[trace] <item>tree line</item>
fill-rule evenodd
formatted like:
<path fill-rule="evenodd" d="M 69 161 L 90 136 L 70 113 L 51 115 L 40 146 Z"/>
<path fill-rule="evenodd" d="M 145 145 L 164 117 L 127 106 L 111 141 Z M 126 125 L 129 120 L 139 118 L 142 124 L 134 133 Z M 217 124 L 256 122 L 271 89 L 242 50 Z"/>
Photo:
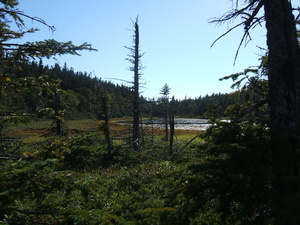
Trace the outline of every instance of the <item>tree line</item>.
<path fill-rule="evenodd" d="M 28 92 L 24 93 L 20 90 L 16 92 L 15 89 L 7 90 L 7 94 L 2 98 L 2 105 L 7 108 L 6 114 L 9 107 L 14 107 L 27 113 L 32 113 L 38 110 L 38 107 L 54 107 L 55 103 L 54 94 L 50 92 L 47 94 L 45 90 L 38 92 L 38 85 L 56 85 L 53 89 L 57 88 L 61 89 L 62 95 L 61 103 L 68 119 L 91 118 L 101 119 L 101 96 L 105 91 L 110 95 L 111 115 L 113 118 L 131 116 L 131 105 L 133 97 L 133 93 L 132 88 L 125 85 L 115 84 L 109 81 L 105 81 L 100 78 L 94 77 L 86 72 L 75 72 L 72 68 L 68 68 L 66 64 L 62 67 L 57 64 L 53 66 L 43 65 L 42 61 L 39 62 L 33 61 L 28 63 L 24 63 L 17 65 L 22 69 L 16 72 L 13 79 L 26 80 Z M 236 103 L 242 101 L 237 93 L 225 94 L 218 93 L 210 95 L 202 96 L 193 99 L 187 98 L 181 100 L 175 99 L 173 103 L 175 116 L 180 117 L 189 117 L 208 118 L 210 114 L 219 117 L 226 117 L 225 110 L 228 106 Z M 164 113 L 164 102 L 163 97 L 156 99 L 147 98 L 140 96 L 142 115 L 146 116 L 162 117 Z M 40 81 L 40 84 L 35 83 Z M 13 106 L 8 105 L 13 103 Z"/>

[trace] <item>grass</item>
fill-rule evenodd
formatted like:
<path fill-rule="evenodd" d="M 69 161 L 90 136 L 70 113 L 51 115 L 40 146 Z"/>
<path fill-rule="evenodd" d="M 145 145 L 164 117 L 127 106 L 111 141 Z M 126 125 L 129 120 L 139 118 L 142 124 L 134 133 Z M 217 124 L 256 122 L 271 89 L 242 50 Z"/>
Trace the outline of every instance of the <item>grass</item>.
<path fill-rule="evenodd" d="M 51 121 L 30 121 L 30 122 L 22 124 L 13 125 L 8 128 L 8 134 L 14 138 L 21 139 L 23 142 L 28 143 L 40 141 L 44 140 L 47 133 L 51 125 Z"/>
<path fill-rule="evenodd" d="M 51 130 L 54 126 L 53 121 L 47 120 L 40 120 L 36 121 L 32 121 L 27 124 L 14 125 L 9 128 L 10 137 L 11 136 L 21 140 L 26 143 L 41 141 L 45 140 L 48 136 L 54 135 L 53 129 Z M 92 132 L 100 131 L 100 126 L 103 121 L 96 120 L 90 119 L 82 119 L 80 120 L 67 120 L 64 125 L 67 129 L 70 136 L 75 135 L 80 135 Z M 115 139 L 115 143 L 120 143 L 122 138 L 128 138 L 131 134 L 131 130 L 132 128 L 130 123 L 124 123 L 124 118 L 115 118 L 110 120 L 111 136 Z M 192 139 L 199 134 L 199 131 L 191 130 L 175 130 L 174 145 L 183 145 L 188 142 Z M 150 139 L 152 137 L 160 140 L 164 140 L 165 134 L 165 130 L 158 128 L 152 129 L 151 127 L 143 126 L 143 132 L 145 136 Z M 192 142 L 195 144 L 203 142 L 199 137 Z M 123 121 L 122 123 L 119 121 Z"/>
<path fill-rule="evenodd" d="M 16 138 L 21 139 L 26 142 L 30 140 L 41 140 L 48 136 L 52 135 L 55 133 L 52 131 L 54 126 L 53 121 L 49 120 L 33 120 L 28 123 L 24 124 L 13 125 L 8 129 L 11 136 L 15 137 Z M 85 119 L 81 120 L 73 120 L 65 121 L 65 126 L 67 130 L 69 130 L 70 134 L 74 135 L 75 134 L 82 134 L 99 130 L 99 122 L 95 120 L 88 119 Z"/>

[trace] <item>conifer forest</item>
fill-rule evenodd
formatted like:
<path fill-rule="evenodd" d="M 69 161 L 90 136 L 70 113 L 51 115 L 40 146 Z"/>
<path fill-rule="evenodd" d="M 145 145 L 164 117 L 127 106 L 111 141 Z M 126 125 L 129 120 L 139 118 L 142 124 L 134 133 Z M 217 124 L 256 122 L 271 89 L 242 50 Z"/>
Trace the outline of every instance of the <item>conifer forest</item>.
<path fill-rule="evenodd" d="M 157 91 L 161 98 L 144 97 L 141 90 L 142 69 L 147 70 L 141 64 L 144 49 L 140 49 L 140 33 L 138 17 L 132 21 L 132 46 L 125 47 L 128 52 L 127 59 L 132 75 L 125 84 L 117 84 L 103 79 L 85 71 L 76 71 L 66 63 L 62 66 L 58 64 L 48 65 L 42 60 L 64 55 L 78 55 L 82 51 L 96 51 L 92 45 L 85 42 L 76 46 L 72 41 L 60 42 L 53 39 L 22 43 L 21 38 L 28 34 L 35 35 L 38 30 L 25 22 L 24 17 L 53 30 L 47 21 L 24 12 L 19 7 L 19 0 L 0 0 L 0 209 L 0 224 L 41 224 L 164 225 L 300 225 L 300 7 L 299 2 L 287 0 L 232 0 L 232 9 L 209 22 L 221 25 L 226 22 L 237 20 L 239 25 L 234 25 L 225 33 L 221 33 L 217 41 L 238 27 L 244 28 L 240 34 L 241 45 L 250 38 L 250 31 L 259 25 L 265 24 L 267 48 L 256 67 L 251 66 L 238 73 L 222 76 L 219 80 L 231 80 L 232 93 L 219 93 L 191 98 L 177 99 L 169 93 L 172 88 L 166 83 Z M 204 129 L 184 129 L 178 125 L 178 119 L 203 121 Z"/>

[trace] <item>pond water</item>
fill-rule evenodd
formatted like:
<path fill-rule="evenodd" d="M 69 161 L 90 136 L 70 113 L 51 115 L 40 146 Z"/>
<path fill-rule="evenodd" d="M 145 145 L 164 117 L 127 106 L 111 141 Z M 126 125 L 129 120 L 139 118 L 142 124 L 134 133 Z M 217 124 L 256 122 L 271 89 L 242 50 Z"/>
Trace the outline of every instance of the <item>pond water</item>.
<path fill-rule="evenodd" d="M 198 119 L 180 118 L 175 118 L 175 129 L 188 130 L 197 130 L 201 131 L 202 130 L 206 130 L 212 124 L 209 124 L 207 119 Z M 143 125 L 149 126 L 153 126 L 156 128 L 160 128 L 164 129 L 164 121 L 166 121 L 162 118 L 157 118 L 159 119 L 149 120 L 145 120 L 143 121 Z"/>

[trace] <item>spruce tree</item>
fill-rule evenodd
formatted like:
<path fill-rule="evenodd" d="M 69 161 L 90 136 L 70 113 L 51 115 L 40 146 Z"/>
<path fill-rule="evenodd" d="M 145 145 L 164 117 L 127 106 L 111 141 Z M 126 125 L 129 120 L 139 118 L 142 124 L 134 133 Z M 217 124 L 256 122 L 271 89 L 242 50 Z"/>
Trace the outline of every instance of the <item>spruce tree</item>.
<path fill-rule="evenodd" d="M 267 210 L 274 218 L 276 224 L 300 224 L 300 209 L 299 205 L 300 195 L 300 187 L 299 183 L 300 179 L 298 150 L 300 146 L 300 134 L 299 130 L 300 122 L 300 49 L 297 37 L 296 20 L 293 13 L 297 10 L 299 14 L 299 8 L 293 7 L 290 0 L 257 0 L 241 2 L 237 0 L 232 3 L 232 9 L 221 17 L 211 21 L 221 24 L 225 22 L 240 18 L 241 22 L 231 28 L 217 39 L 218 40 L 225 35 L 237 27 L 243 26 L 244 32 L 238 48 L 239 49 L 244 41 L 251 40 L 251 30 L 257 26 L 265 23 L 267 34 L 268 56 L 267 71 L 269 86 L 268 101 L 270 119 L 269 128 L 271 132 L 271 154 L 269 159 L 272 166 L 272 189 L 271 191 L 273 195 L 271 207 Z"/>

